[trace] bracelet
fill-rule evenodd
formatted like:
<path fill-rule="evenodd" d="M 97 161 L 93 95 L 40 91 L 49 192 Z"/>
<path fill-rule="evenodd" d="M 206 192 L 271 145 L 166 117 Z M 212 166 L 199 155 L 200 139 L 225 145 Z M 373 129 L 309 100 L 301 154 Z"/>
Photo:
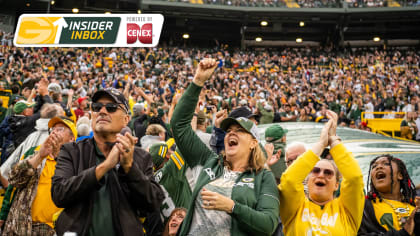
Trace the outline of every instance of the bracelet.
<path fill-rule="evenodd" d="M 198 117 L 198 114 L 194 113 L 193 116 Z"/>
<path fill-rule="evenodd" d="M 331 136 L 331 138 L 340 139 L 341 141 L 341 138 L 339 136 L 335 135 L 333 136 Z"/>
<path fill-rule="evenodd" d="M 336 136 L 332 136 L 333 139 L 332 139 L 330 143 L 330 147 L 335 146 L 337 141 L 341 142 L 342 141 L 340 137 Z"/>

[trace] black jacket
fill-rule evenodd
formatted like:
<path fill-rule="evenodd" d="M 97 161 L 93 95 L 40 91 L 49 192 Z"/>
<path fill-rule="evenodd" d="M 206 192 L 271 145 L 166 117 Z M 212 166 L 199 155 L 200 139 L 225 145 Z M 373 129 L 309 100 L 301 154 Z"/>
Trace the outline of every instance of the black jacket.
<path fill-rule="evenodd" d="M 358 235 L 369 236 L 381 235 L 382 236 L 411 236 L 403 229 L 398 231 L 394 229 L 387 230 L 381 226 L 377 220 L 371 200 L 366 199 L 364 209 L 362 221 L 361 225 L 358 232 Z M 420 213 L 416 213 L 414 218 L 415 224 L 414 232 L 415 236 L 420 235 Z"/>
<path fill-rule="evenodd" d="M 52 198 L 57 207 L 66 208 L 60 215 L 56 223 L 56 230 L 58 235 L 63 235 L 65 231 L 75 232 L 79 235 L 86 235 L 89 231 L 89 227 L 91 222 L 95 193 L 104 183 L 104 177 L 99 181 L 96 180 L 95 170 L 96 166 L 96 152 L 93 139 L 92 138 L 73 143 L 69 143 L 63 145 L 57 159 L 55 174 L 52 179 Z M 159 185 L 154 181 L 153 174 L 153 164 L 150 154 L 140 148 L 135 147 L 133 164 L 131 170 L 126 175 L 121 166 L 117 171 L 115 167 L 111 172 L 108 178 L 112 212 L 113 224 L 116 234 L 120 236 L 135 235 L 143 235 L 142 223 L 139 220 L 139 215 L 159 209 L 161 203 L 164 197 L 163 193 Z"/>
<path fill-rule="evenodd" d="M 38 96 L 35 98 L 36 104 L 34 108 L 33 116 L 14 115 L 9 118 L 8 122 L 10 127 L 10 131 L 12 132 L 13 136 L 13 143 L 16 149 L 32 132 L 36 131 L 35 130 L 36 122 L 40 117 L 40 113 L 41 109 L 44 104 L 53 102 L 51 98 L 48 95 L 44 96 Z"/>

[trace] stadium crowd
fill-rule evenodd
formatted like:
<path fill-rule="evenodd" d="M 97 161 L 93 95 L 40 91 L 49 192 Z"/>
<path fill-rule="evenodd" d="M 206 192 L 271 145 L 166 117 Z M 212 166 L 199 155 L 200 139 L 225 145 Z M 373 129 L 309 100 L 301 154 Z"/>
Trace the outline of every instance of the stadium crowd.
<path fill-rule="evenodd" d="M 368 235 L 389 232 L 404 235 L 420 234 L 420 203 L 414 185 L 402 160 L 389 155 L 378 156 L 371 163 L 365 200 L 363 188 L 363 176 L 357 163 L 336 134 L 337 125 L 368 130 L 367 124 L 361 120 L 361 111 L 405 112 L 402 130 L 406 138 L 420 140 L 418 127 L 420 123 L 419 76 L 420 53 L 414 49 L 397 48 L 384 50 L 367 48 L 337 52 L 327 48 L 303 48 L 263 51 L 238 51 L 227 48 L 201 49 L 168 47 L 158 48 L 17 48 L 9 44 L 12 35 L 2 34 L 0 53 L 0 89 L 3 106 L 0 111 L 1 165 L 0 183 L 6 191 L 0 213 L 0 224 L 5 235 L 62 235 L 66 232 L 75 232 L 80 235 L 176 235 L 271 235 L 312 235 L 312 230 L 321 230 L 336 235 Z M 282 122 L 324 122 L 318 143 L 309 148 L 302 144 L 285 145 L 287 132 L 280 126 Z M 261 146 L 256 124 L 278 123 L 265 130 L 265 146 Z M 399 117 L 391 113 L 386 118 Z M 330 155 L 324 155 L 328 146 Z"/>
<path fill-rule="evenodd" d="M 344 3 L 349 7 L 355 8 L 390 7 L 416 7 L 420 5 L 420 2 L 417 0 L 398 0 L 394 1 L 378 0 L 347 0 L 343 1 L 331 0 L 297 0 L 293 1 L 289 0 L 163 0 L 163 1 L 188 3 L 195 4 L 202 4 L 221 5 L 232 6 L 255 7 L 273 7 L 304 8 L 332 8 L 343 7 Z"/>
<path fill-rule="evenodd" d="M 254 7 L 300 7 L 304 8 L 325 7 L 336 7 L 340 6 L 339 2 L 332 0 L 299 0 L 295 1 L 277 0 L 178 0 L 177 2 L 191 3 L 196 4 L 201 4 L 222 5 L 231 6 Z M 167 1 L 174 2 L 173 0 L 169 0 Z M 297 4 L 299 5 L 294 5 L 293 3 Z"/>

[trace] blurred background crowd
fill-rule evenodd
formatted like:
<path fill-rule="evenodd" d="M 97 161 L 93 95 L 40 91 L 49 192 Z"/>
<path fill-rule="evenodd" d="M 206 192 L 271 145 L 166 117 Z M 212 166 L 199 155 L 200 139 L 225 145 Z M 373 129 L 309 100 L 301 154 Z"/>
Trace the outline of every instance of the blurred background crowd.
<path fill-rule="evenodd" d="M 343 6 L 343 2 L 335 0 L 295 0 L 297 1 L 289 0 L 164 0 L 162 1 L 177 2 L 196 4 L 202 4 L 223 5 L 232 6 L 255 7 L 277 7 L 300 8 L 335 8 Z M 400 6 L 408 7 L 419 6 L 419 2 L 416 0 L 401 0 L 397 1 L 379 0 L 346 0 L 345 3 L 350 7 L 402 7 Z"/>
<path fill-rule="evenodd" d="M 324 48 L 303 48 L 281 49 L 265 51 L 237 51 L 226 47 L 205 49 L 167 47 L 163 48 L 90 48 L 86 50 L 75 48 L 16 48 L 8 44 L 9 34 L 3 34 L 2 43 L 0 50 L 0 89 L 11 91 L 10 98 L 7 102 L 10 108 L 1 115 L 1 120 L 12 113 L 14 104 L 20 100 L 29 101 L 39 93 L 36 85 L 43 77 L 49 81 L 48 92 L 54 101 L 59 101 L 70 114 L 73 109 L 77 120 L 81 116 L 90 116 L 88 104 L 92 94 L 99 89 L 113 87 L 122 90 L 130 101 L 131 110 L 136 103 L 151 117 L 159 117 L 163 123 L 170 123 L 170 110 L 193 77 L 194 69 L 200 58 L 210 57 L 218 59 L 218 69 L 206 87 L 200 98 L 201 108 L 205 110 L 206 125 L 210 126 L 214 120 L 215 113 L 225 108 L 228 112 L 240 106 L 244 106 L 259 117 L 261 123 L 296 121 L 326 122 L 325 110 L 330 109 L 339 114 L 339 125 L 368 130 L 366 122 L 362 122 L 361 112 L 406 112 L 405 118 L 412 128 L 418 119 L 420 101 L 418 96 L 420 88 L 419 81 L 419 52 L 410 48 L 391 48 L 384 50 L 373 48 L 350 49 L 339 52 Z M 411 139 L 419 139 L 417 127 L 412 129 Z M 403 118 L 403 115 L 395 114 L 384 118 Z M 367 114 L 365 118 L 373 118 L 373 114 Z M 138 115 L 132 110 L 132 116 Z"/>

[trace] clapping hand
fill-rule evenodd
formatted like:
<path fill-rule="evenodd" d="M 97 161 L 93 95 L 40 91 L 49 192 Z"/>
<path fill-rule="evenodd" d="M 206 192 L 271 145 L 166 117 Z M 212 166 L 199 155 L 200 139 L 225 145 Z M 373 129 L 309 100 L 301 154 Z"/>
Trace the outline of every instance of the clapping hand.
<path fill-rule="evenodd" d="M 57 156 L 63 142 L 63 138 L 60 134 L 59 132 L 53 131 L 48 137 L 45 141 L 41 146 L 39 150 L 39 154 L 41 158 L 44 158 L 52 154 Z"/>
<path fill-rule="evenodd" d="M 134 148 L 135 144 L 137 143 L 138 139 L 137 137 L 134 137 L 128 133 L 125 133 L 125 135 L 117 134 L 117 143 L 116 145 L 120 153 L 120 158 L 119 156 L 120 163 L 126 173 L 128 173 L 132 165 L 133 160 Z"/>
<path fill-rule="evenodd" d="M 279 161 L 281 156 L 282 151 L 280 148 L 277 153 L 273 154 L 274 149 L 274 145 L 271 143 L 266 143 L 264 147 L 266 151 L 267 155 L 267 160 L 266 162 L 269 167 L 270 167 Z"/>

